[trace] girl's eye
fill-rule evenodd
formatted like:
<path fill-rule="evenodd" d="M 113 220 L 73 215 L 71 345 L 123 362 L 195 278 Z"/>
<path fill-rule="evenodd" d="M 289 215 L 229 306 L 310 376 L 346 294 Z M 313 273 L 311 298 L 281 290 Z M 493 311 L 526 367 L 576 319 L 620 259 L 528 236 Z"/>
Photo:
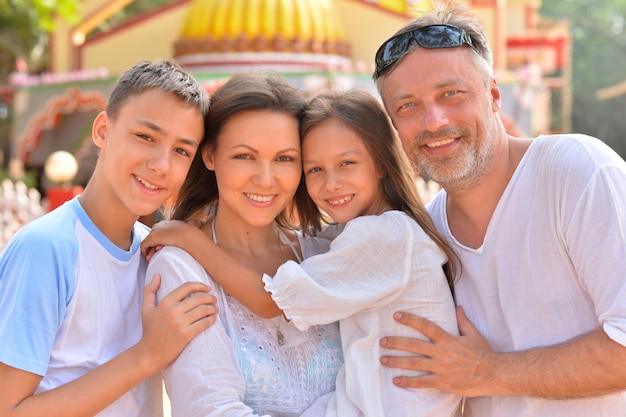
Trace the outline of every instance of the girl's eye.
<path fill-rule="evenodd" d="M 175 151 L 183 156 L 190 156 L 190 153 L 185 149 L 179 148 L 175 150 Z"/>
<path fill-rule="evenodd" d="M 340 164 L 343 166 L 351 165 L 357 163 L 354 161 L 344 161 Z"/>
<path fill-rule="evenodd" d="M 137 134 L 138 137 L 144 140 L 153 142 L 154 141 L 151 136 L 143 134 Z"/>
<path fill-rule="evenodd" d="M 314 168 L 310 168 L 305 171 L 308 175 L 308 173 L 314 173 L 319 172 L 322 170 L 318 167 L 312 167 Z"/>

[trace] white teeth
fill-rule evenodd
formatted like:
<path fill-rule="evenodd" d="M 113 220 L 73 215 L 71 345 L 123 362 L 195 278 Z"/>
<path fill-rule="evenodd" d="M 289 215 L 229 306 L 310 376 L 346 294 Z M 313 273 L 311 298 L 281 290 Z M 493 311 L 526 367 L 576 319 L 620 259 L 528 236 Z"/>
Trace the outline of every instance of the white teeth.
<path fill-rule="evenodd" d="M 334 205 L 340 205 L 345 203 L 351 200 L 352 198 L 352 196 L 346 196 L 341 199 L 337 200 L 328 200 L 329 204 Z"/>
<path fill-rule="evenodd" d="M 147 182 L 143 179 L 142 178 L 137 176 L 137 180 L 141 183 L 147 188 L 151 190 L 155 190 L 159 188 L 158 187 L 151 184 Z"/>
<path fill-rule="evenodd" d="M 454 142 L 455 139 L 454 138 L 452 139 L 444 140 L 426 144 L 427 147 L 432 148 L 438 147 L 441 146 Z"/>
<path fill-rule="evenodd" d="M 274 198 L 274 196 L 267 196 L 245 193 L 246 197 L 252 200 L 257 202 L 266 203 L 272 201 Z"/>

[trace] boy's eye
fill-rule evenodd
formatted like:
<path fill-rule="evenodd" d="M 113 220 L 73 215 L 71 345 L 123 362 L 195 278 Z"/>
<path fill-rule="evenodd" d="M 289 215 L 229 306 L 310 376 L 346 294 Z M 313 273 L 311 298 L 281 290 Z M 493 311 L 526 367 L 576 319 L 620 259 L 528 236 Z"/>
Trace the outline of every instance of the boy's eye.
<path fill-rule="evenodd" d="M 137 134 L 137 136 L 144 140 L 151 141 L 153 141 L 152 137 L 148 135 L 144 134 Z"/>
<path fill-rule="evenodd" d="M 314 167 L 310 168 L 304 171 L 308 174 L 309 173 L 313 173 L 320 172 L 321 170 L 321 168 L 317 167 Z"/>

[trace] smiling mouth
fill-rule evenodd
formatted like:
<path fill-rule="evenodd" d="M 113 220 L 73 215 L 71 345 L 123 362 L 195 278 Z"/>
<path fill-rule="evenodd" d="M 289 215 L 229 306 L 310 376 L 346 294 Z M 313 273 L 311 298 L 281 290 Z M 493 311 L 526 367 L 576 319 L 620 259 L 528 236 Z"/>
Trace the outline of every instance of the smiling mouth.
<path fill-rule="evenodd" d="M 337 206 L 342 205 L 348 202 L 353 199 L 354 195 L 348 195 L 350 196 L 345 196 L 341 198 L 337 199 L 330 200 L 330 199 L 327 200 L 330 205 L 333 206 Z"/>
<path fill-rule="evenodd" d="M 261 195 L 255 194 L 245 193 L 245 196 L 249 199 L 256 202 L 265 203 L 271 202 L 275 197 L 274 195 L 269 196 L 265 195 Z"/>
<path fill-rule="evenodd" d="M 446 145 L 452 143 L 456 140 L 455 138 L 451 138 L 451 139 L 442 140 L 425 144 L 426 147 L 431 148 L 435 148 Z"/>
<path fill-rule="evenodd" d="M 160 187 L 154 185 L 148 182 L 142 178 L 138 176 L 135 176 L 136 179 L 146 188 L 150 190 L 158 190 Z"/>

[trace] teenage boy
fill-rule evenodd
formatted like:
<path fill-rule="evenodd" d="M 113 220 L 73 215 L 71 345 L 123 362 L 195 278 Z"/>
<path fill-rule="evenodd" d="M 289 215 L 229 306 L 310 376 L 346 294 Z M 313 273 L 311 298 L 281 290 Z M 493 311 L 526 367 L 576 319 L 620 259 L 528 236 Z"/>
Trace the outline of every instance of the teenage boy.
<path fill-rule="evenodd" d="M 193 337 L 215 321 L 215 299 L 201 283 L 186 283 L 156 305 L 156 292 L 161 282 L 157 274 L 144 289 L 146 265 L 138 246 L 149 230 L 137 221 L 140 216 L 152 213 L 178 192 L 204 133 L 204 119 L 209 107 L 208 95 L 193 77 L 168 61 L 139 62 L 120 77 L 111 95 L 106 111 L 101 112 L 93 122 L 92 137 L 100 152 L 93 175 L 82 194 L 50 213 L 24 226 L 13 238 L 0 259 L 0 416 L 157 416 L 162 415 L 161 385 L 154 375 L 173 360 Z"/>

